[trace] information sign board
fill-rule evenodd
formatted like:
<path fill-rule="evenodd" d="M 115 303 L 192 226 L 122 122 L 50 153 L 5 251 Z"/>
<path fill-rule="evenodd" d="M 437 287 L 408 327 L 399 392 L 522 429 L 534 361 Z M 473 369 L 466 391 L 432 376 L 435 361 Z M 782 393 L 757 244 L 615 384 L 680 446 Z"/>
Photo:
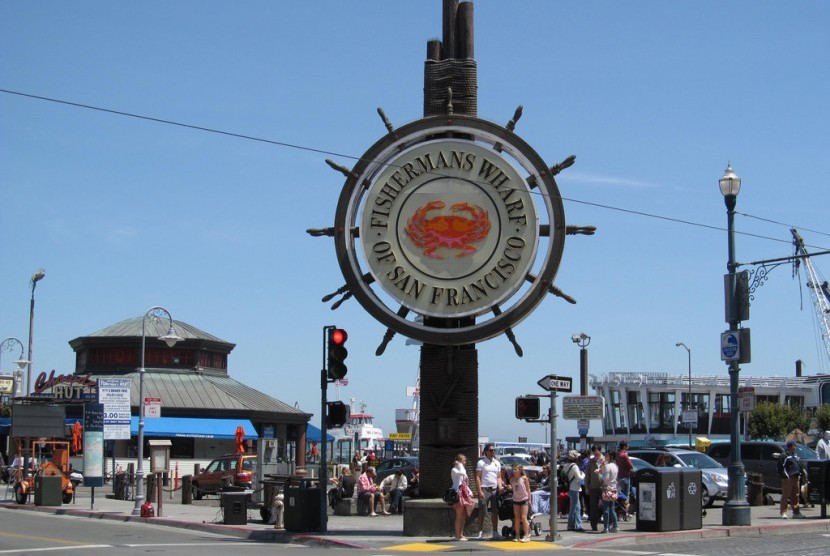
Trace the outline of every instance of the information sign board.
<path fill-rule="evenodd" d="M 98 402 L 104 406 L 104 440 L 127 440 L 131 438 L 130 429 L 131 408 L 130 403 L 131 379 L 125 378 L 118 379 L 100 378 L 98 382 Z"/>
<path fill-rule="evenodd" d="M 604 398 L 601 396 L 566 396 L 562 398 L 563 404 L 563 418 L 567 420 L 594 419 L 604 419 Z"/>

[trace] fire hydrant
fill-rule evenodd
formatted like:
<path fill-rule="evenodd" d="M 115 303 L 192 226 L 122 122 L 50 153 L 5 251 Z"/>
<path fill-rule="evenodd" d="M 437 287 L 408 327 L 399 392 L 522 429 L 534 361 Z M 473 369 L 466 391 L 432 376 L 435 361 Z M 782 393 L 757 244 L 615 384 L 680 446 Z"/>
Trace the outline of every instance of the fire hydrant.
<path fill-rule="evenodd" d="M 284 529 L 284 495 L 281 493 L 274 497 L 274 500 L 272 506 L 272 515 L 274 519 L 274 529 Z"/>

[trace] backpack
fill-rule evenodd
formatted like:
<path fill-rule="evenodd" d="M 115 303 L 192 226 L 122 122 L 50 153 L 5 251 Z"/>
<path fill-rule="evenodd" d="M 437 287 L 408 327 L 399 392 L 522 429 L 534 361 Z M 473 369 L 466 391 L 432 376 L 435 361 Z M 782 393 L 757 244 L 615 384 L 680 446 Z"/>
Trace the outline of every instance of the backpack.
<path fill-rule="evenodd" d="M 573 463 L 569 463 L 562 466 L 559 473 L 559 478 L 560 482 L 567 484 L 570 482 L 568 476 L 570 472 L 572 466 L 576 464 Z"/>
<path fill-rule="evenodd" d="M 787 453 L 785 452 L 778 457 L 777 466 L 778 473 L 781 478 L 790 478 L 786 470 L 786 461 L 789 457 Z"/>

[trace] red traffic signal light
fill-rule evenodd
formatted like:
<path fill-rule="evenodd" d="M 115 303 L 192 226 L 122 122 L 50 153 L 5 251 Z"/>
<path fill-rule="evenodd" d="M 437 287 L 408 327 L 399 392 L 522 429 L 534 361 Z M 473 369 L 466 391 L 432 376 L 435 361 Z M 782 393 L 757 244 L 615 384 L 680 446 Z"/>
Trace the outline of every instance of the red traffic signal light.
<path fill-rule="evenodd" d="M 516 398 L 515 415 L 517 419 L 530 420 L 538 420 L 540 416 L 540 398 L 532 396 L 521 396 Z"/>
<path fill-rule="evenodd" d="M 348 338 L 348 334 L 345 330 L 337 328 L 328 329 L 327 348 L 327 375 L 330 380 L 338 380 L 343 378 L 347 373 L 347 367 L 344 361 L 348 355 L 348 351 L 345 347 L 345 343 Z"/>

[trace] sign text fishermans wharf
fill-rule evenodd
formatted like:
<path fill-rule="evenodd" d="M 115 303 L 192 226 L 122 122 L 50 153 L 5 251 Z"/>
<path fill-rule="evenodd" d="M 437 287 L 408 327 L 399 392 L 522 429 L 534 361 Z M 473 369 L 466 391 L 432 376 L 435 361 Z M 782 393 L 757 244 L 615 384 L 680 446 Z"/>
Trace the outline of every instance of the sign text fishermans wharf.
<path fill-rule="evenodd" d="M 480 314 L 513 295 L 521 286 L 534 261 L 538 244 L 537 217 L 527 184 L 509 160 L 494 150 L 466 141 L 441 139 L 422 143 L 403 151 L 387 164 L 368 189 L 360 226 L 363 252 L 374 278 L 388 294 L 407 307 L 422 314 L 440 317 L 456 317 Z"/>

